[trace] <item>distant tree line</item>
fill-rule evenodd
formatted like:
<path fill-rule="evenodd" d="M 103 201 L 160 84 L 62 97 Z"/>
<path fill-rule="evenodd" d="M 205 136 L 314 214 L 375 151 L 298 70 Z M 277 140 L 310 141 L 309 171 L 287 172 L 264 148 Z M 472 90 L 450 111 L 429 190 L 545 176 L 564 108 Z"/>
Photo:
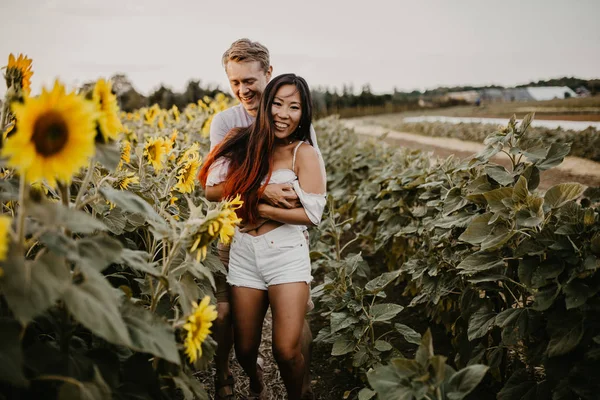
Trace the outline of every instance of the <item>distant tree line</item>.
<path fill-rule="evenodd" d="M 320 117 L 335 114 L 345 117 L 397 112 L 419 109 L 418 100 L 424 98 L 431 98 L 452 92 L 496 88 L 501 89 L 505 87 L 496 85 L 482 86 L 468 86 L 440 87 L 423 91 L 414 90 L 409 92 L 398 91 L 395 87 L 392 93 L 376 94 L 372 92 L 370 85 L 366 84 L 361 87 L 360 92 L 356 91 L 352 85 L 345 85 L 340 89 L 320 86 L 312 89 L 315 116 Z M 191 103 L 195 103 L 206 96 L 213 97 L 220 93 L 231 96 L 217 87 L 205 86 L 198 80 L 190 80 L 182 93 L 176 92 L 166 86 L 162 85 L 147 96 L 143 95 L 136 91 L 130 80 L 124 74 L 118 74 L 110 78 L 113 82 L 113 90 L 118 97 L 121 109 L 129 112 L 140 108 L 158 104 L 161 108 L 168 109 L 175 105 L 180 109 Z M 600 93 L 600 80 L 590 80 L 565 77 L 563 78 L 534 82 L 516 87 L 537 86 L 567 86 L 574 90 L 583 86 L 593 94 Z M 451 106 L 456 104 L 448 103 L 444 106 Z"/>

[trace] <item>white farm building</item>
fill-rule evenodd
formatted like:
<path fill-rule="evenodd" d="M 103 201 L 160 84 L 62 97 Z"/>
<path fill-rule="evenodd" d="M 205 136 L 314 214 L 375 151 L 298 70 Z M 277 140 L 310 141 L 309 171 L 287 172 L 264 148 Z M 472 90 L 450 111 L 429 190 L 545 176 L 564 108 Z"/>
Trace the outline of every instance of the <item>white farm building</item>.
<path fill-rule="evenodd" d="M 557 86 L 555 87 L 527 87 L 526 89 L 529 94 L 534 100 L 538 101 L 551 100 L 556 98 L 558 99 L 562 99 L 570 97 L 576 97 L 577 95 L 573 90 L 566 86 Z"/>

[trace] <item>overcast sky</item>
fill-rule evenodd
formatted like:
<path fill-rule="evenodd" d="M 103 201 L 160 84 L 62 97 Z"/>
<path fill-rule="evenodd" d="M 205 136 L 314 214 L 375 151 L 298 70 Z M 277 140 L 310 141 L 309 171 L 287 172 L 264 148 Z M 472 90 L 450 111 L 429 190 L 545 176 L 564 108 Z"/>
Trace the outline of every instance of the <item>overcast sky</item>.
<path fill-rule="evenodd" d="M 566 76 L 600 78 L 600 0 L 367 0 L 301 0 L 290 1 L 210 0 L 0 0 L 0 65 L 5 65 L 9 53 L 25 53 L 34 60 L 33 91 L 38 93 L 42 84 L 48 85 L 57 77 L 71 85 L 121 72 L 129 77 L 138 91 L 147 94 L 162 83 L 177 91 L 183 90 L 187 81 L 193 79 L 227 88 L 227 81 L 220 63 L 221 55 L 235 39 L 245 37 L 259 41 L 270 49 L 274 73 L 294 72 L 306 78 L 312 87 L 323 85 L 340 88 L 344 84 L 352 83 L 357 91 L 364 84 L 369 83 L 374 92 L 433 88 L 441 85 L 488 84 L 516 85 L 535 80 Z M 0 95 L 4 94 L 5 86 L 1 84 Z"/>

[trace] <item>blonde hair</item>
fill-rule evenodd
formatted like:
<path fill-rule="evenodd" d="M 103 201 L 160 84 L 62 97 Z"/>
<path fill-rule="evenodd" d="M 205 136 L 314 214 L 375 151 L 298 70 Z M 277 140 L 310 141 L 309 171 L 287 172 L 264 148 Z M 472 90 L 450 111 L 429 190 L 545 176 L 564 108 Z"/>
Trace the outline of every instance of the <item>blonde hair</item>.
<path fill-rule="evenodd" d="M 242 38 L 233 42 L 229 49 L 223 54 L 222 61 L 223 67 L 226 68 L 228 61 L 241 62 L 259 61 L 262 71 L 267 72 L 270 65 L 270 58 L 268 49 L 263 45 L 258 42 L 254 42 L 246 38 Z"/>

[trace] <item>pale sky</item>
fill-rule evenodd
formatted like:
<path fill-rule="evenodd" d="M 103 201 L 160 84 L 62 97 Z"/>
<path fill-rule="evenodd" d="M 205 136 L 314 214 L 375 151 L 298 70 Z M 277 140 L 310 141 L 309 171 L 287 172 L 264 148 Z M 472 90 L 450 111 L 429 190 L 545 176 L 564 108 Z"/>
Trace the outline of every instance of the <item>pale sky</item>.
<path fill-rule="evenodd" d="M 6 65 L 9 53 L 24 53 L 33 59 L 33 93 L 58 77 L 65 83 L 72 85 L 122 72 L 128 76 L 138 91 L 146 95 L 162 83 L 176 91 L 182 91 L 191 78 L 228 89 L 226 77 L 220 62 L 222 54 L 234 40 L 244 37 L 259 41 L 269 48 L 275 75 L 291 71 L 304 77 L 312 87 L 325 86 L 341 88 L 343 84 L 353 84 L 356 90 L 368 82 L 375 93 L 390 92 L 395 86 L 400 90 L 427 89 L 439 86 L 499 84 L 509 86 L 536 80 L 565 76 L 600 78 L 600 0 L 361 0 L 248 1 L 244 0 L 0 0 L 0 65 Z M 0 96 L 5 93 L 3 82 L 0 86 Z"/>

